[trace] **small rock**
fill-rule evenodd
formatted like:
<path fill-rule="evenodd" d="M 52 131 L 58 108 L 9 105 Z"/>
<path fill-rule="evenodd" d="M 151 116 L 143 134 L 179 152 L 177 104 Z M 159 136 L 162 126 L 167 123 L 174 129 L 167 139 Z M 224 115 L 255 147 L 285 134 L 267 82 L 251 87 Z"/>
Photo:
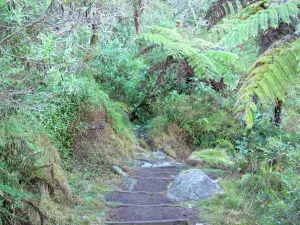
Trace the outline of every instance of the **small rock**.
<path fill-rule="evenodd" d="M 126 177 L 123 182 L 123 185 L 122 186 L 123 190 L 128 191 L 132 191 L 137 182 L 137 180 L 133 178 L 127 177 Z"/>
<path fill-rule="evenodd" d="M 172 164 L 168 162 L 159 162 L 155 164 L 154 163 L 153 167 L 167 167 L 172 166 Z"/>
<path fill-rule="evenodd" d="M 167 155 L 163 152 L 161 151 L 157 151 L 159 152 L 153 152 L 152 155 L 154 159 L 158 160 L 162 160 L 167 159 Z"/>
<path fill-rule="evenodd" d="M 120 167 L 116 166 L 112 166 L 113 170 L 120 175 L 124 176 L 128 176 L 127 175 Z"/>
<path fill-rule="evenodd" d="M 152 164 L 148 163 L 144 163 L 141 167 L 145 168 L 146 167 L 152 167 Z"/>
<path fill-rule="evenodd" d="M 172 186 L 168 192 L 167 196 L 170 200 L 181 201 L 185 201 L 196 200 L 194 201 L 209 199 L 216 193 L 223 193 L 222 189 L 218 185 L 218 184 L 208 177 L 205 173 L 198 169 L 191 169 L 193 170 L 188 170 L 181 173 L 176 177 Z"/>

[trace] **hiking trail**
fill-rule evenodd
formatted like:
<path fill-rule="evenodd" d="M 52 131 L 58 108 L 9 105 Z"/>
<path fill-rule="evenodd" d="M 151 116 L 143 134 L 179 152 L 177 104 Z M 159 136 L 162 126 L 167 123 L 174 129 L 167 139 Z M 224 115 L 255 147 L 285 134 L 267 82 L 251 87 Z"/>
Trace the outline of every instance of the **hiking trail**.
<path fill-rule="evenodd" d="M 128 176 L 124 176 L 124 184 L 121 190 L 114 191 L 107 193 L 105 197 L 107 202 L 112 206 L 107 212 L 108 220 L 107 225 L 116 225 L 120 224 L 127 225 L 175 225 L 198 224 L 203 224 L 200 219 L 198 210 L 196 208 L 184 207 L 182 203 L 170 200 L 167 196 L 167 191 L 170 184 L 180 172 L 187 168 L 184 164 L 177 162 L 171 158 L 163 155 L 165 153 L 159 152 L 153 152 L 151 153 L 138 153 L 136 159 L 133 163 L 134 165 L 129 171 Z"/>

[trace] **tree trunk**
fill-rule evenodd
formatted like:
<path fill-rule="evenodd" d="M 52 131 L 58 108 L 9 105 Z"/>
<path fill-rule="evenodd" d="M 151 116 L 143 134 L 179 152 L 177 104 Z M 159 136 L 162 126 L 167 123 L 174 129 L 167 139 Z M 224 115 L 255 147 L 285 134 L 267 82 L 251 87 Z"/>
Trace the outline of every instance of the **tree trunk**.
<path fill-rule="evenodd" d="M 95 48 L 96 48 L 99 37 L 98 34 L 98 25 L 94 24 L 92 24 L 92 28 L 93 32 L 90 42 L 90 48 L 88 53 L 84 60 L 84 62 L 87 62 L 91 60 L 93 56 Z"/>
<path fill-rule="evenodd" d="M 276 126 L 280 126 L 282 118 L 282 102 L 283 104 L 282 100 L 280 100 L 278 99 L 275 106 L 274 111 L 274 123 Z"/>
<path fill-rule="evenodd" d="M 140 18 L 142 13 L 144 9 L 143 7 L 142 0 L 135 0 L 134 3 L 134 19 L 136 34 L 139 35 L 140 33 Z"/>

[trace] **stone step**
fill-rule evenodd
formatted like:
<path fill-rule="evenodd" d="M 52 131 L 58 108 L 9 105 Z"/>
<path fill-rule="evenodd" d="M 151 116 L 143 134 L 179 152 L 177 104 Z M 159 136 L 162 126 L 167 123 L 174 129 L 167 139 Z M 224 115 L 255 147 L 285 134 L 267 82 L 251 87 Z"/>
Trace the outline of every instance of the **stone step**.
<path fill-rule="evenodd" d="M 197 210 L 191 208 L 185 208 L 170 206 L 164 206 L 158 207 L 148 206 L 140 207 L 142 206 L 122 207 L 123 206 L 108 210 L 107 215 L 110 220 L 116 222 L 139 221 L 149 221 L 172 220 L 190 220 L 194 224 L 200 222 L 198 218 L 198 214 Z"/>
<path fill-rule="evenodd" d="M 167 159 L 159 160 L 154 160 L 148 159 L 138 158 L 135 160 L 146 163 L 155 164 L 161 162 L 168 162 L 172 163 L 173 161 Z"/>
<path fill-rule="evenodd" d="M 136 173 L 137 176 L 144 177 L 149 177 L 166 178 L 174 178 L 180 173 L 178 172 L 150 172 L 140 171 Z"/>
<path fill-rule="evenodd" d="M 181 171 L 182 170 L 178 167 L 174 166 L 169 166 L 171 167 L 148 167 L 140 168 L 136 168 L 136 172 L 138 173 L 139 172 L 158 172 L 156 173 L 163 172 L 177 172 L 177 173 Z"/>
<path fill-rule="evenodd" d="M 189 225 L 189 221 L 184 219 L 180 220 L 179 219 L 177 220 L 171 220 L 149 221 L 137 221 L 119 222 L 106 222 L 103 224 L 112 225 Z"/>
<path fill-rule="evenodd" d="M 164 194 L 167 192 L 165 191 L 159 192 L 155 192 L 139 191 L 128 191 L 120 190 L 117 190 L 113 191 L 107 191 L 106 193 L 108 194 L 113 192 L 122 193 L 141 194 L 153 194 L 157 193 L 160 194 Z"/>
<path fill-rule="evenodd" d="M 167 191 L 168 187 L 172 180 L 172 179 L 151 178 L 150 178 L 140 177 L 136 179 L 137 181 L 137 182 L 132 190 L 133 191 L 138 191 L 155 192 L 162 192 Z"/>
<path fill-rule="evenodd" d="M 150 205 L 171 204 L 172 202 L 165 195 L 165 193 L 143 193 L 129 192 L 125 193 L 117 192 L 113 192 L 105 195 L 105 199 L 110 202 L 117 202 L 122 204 L 149 205 Z"/>
<path fill-rule="evenodd" d="M 148 205 L 132 204 L 122 204 L 115 202 L 107 202 L 108 207 L 109 206 L 116 207 L 114 208 L 119 207 L 181 207 L 181 205 L 177 204 L 158 204 L 152 205 L 146 204 Z"/>
<path fill-rule="evenodd" d="M 141 176 L 129 176 L 130 178 L 139 179 L 144 179 L 155 180 L 153 179 L 158 180 L 169 180 L 171 181 L 175 179 L 174 177 L 155 177 Z"/>

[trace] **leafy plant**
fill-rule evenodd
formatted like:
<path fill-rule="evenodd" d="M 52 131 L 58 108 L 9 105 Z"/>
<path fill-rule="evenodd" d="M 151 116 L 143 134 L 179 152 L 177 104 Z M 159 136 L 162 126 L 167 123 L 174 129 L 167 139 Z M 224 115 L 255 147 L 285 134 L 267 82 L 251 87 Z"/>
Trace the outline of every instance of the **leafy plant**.
<path fill-rule="evenodd" d="M 234 70 L 234 65 L 240 65 L 236 63 L 239 58 L 236 54 L 226 51 L 216 49 L 213 43 L 200 39 L 187 40 L 181 36 L 178 32 L 170 29 L 159 27 L 154 27 L 151 29 L 151 33 L 145 33 L 140 35 L 141 38 L 159 45 L 163 46 L 166 51 L 166 54 L 172 56 L 176 58 L 183 59 L 187 60 L 189 64 L 193 67 L 195 72 L 197 76 L 201 77 L 210 78 L 219 78 L 223 76 L 232 69 Z M 224 72 L 219 65 L 225 65 L 227 69 Z"/>
<path fill-rule="evenodd" d="M 219 46 L 235 46 L 247 40 L 251 37 L 256 37 L 259 33 L 259 31 L 265 31 L 271 28 L 277 29 L 281 20 L 283 23 L 290 24 L 293 19 L 297 18 L 298 14 L 298 1 L 289 1 L 289 2 L 278 4 L 273 3 L 266 9 L 262 9 L 255 13 L 245 20 L 240 21 L 233 27 L 231 31 L 222 38 L 219 43 Z"/>
<path fill-rule="evenodd" d="M 289 43 L 286 41 L 281 41 L 275 44 L 265 53 L 264 53 L 250 69 L 247 77 L 239 91 L 236 103 L 236 109 L 237 113 L 244 113 L 244 119 L 250 128 L 254 125 L 254 118 L 253 113 L 257 112 L 257 105 L 253 102 L 253 98 L 256 94 L 263 105 L 267 105 L 284 99 L 290 86 L 294 85 L 297 80 L 299 60 L 297 56 L 300 52 L 300 44 L 299 39 L 295 40 L 292 38 Z"/>

